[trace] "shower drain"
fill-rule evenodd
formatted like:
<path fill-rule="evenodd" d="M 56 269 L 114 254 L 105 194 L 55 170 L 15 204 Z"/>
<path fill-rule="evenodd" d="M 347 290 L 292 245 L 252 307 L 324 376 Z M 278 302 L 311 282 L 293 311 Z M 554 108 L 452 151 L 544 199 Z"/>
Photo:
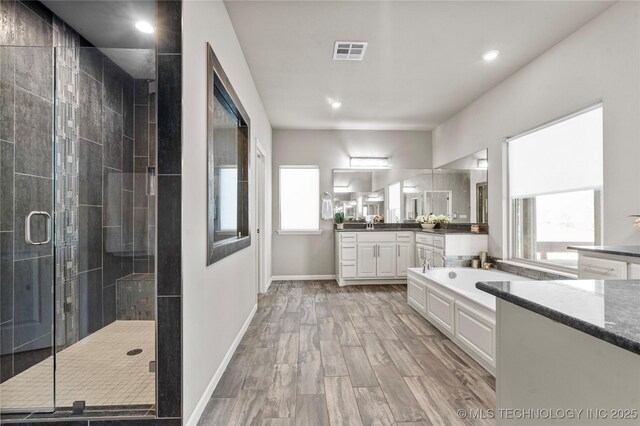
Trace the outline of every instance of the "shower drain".
<path fill-rule="evenodd" d="M 143 350 L 138 348 L 137 349 L 133 349 L 127 352 L 127 355 L 130 356 L 134 356 L 139 354 L 142 353 Z"/>

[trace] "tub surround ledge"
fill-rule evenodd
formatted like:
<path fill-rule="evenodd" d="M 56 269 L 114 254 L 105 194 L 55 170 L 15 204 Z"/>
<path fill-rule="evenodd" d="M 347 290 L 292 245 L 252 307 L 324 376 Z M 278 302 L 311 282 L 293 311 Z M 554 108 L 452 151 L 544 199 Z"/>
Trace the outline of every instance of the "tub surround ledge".
<path fill-rule="evenodd" d="M 477 282 L 477 288 L 520 307 L 582 332 L 636 354 L 640 355 L 640 280 L 565 280 L 559 281 L 521 282 L 517 281 Z"/>

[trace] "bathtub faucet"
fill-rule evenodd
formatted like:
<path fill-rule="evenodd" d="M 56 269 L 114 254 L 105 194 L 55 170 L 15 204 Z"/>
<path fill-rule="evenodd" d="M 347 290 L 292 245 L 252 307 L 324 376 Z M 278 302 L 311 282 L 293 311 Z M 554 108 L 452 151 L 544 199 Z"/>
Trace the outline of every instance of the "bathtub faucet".
<path fill-rule="evenodd" d="M 433 260 L 435 256 L 428 259 L 425 258 L 425 261 L 423 265 L 423 273 L 426 273 L 426 270 L 431 270 L 433 266 L 432 265 L 432 260 Z M 446 266 L 446 258 L 444 255 L 440 254 L 437 256 L 440 256 L 443 261 L 443 266 Z"/>

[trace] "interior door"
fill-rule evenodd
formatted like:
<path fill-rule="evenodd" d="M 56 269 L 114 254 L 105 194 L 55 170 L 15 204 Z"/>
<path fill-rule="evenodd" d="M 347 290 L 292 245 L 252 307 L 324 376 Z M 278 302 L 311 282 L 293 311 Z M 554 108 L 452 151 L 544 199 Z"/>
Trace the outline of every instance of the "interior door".
<path fill-rule="evenodd" d="M 359 278 L 374 277 L 376 276 L 376 266 L 377 244 L 373 243 L 357 243 L 358 248 L 357 265 L 357 275 Z"/>
<path fill-rule="evenodd" d="M 396 277 L 396 272 L 397 256 L 395 243 L 379 243 L 377 248 L 378 254 L 376 259 L 377 275 L 379 277 Z"/>
<path fill-rule="evenodd" d="M 411 252 L 409 243 L 398 243 L 396 249 L 397 254 L 396 271 L 396 276 L 401 277 L 407 276 L 407 270 L 411 265 Z"/>
<path fill-rule="evenodd" d="M 0 204 L 2 211 L 0 222 L 0 358 L 0 409 L 2 413 L 29 412 L 52 412 L 54 407 L 54 296 L 55 264 L 53 236 L 55 226 L 53 218 L 55 170 L 55 93 L 53 85 L 38 86 L 28 91 L 21 86 L 26 81 L 4 80 L 6 74 L 2 74 L 3 96 L 2 102 L 11 101 L 13 114 L 0 118 L 10 121 L 14 130 L 8 139 L 0 140 Z M 38 75 L 54 76 L 56 54 L 53 48 L 27 47 L 0 47 L 0 57 L 15 59 L 3 65 L 12 68 L 17 64 L 28 63 L 36 58 L 45 58 L 37 63 L 44 68 L 38 70 Z M 10 90 L 5 92 L 5 84 Z"/>

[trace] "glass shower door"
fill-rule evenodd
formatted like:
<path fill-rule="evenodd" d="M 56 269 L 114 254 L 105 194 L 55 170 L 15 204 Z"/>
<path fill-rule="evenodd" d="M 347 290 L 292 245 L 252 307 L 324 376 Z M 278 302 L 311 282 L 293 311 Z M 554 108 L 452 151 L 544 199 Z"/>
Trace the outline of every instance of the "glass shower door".
<path fill-rule="evenodd" d="M 54 223 L 54 204 L 55 146 L 54 142 L 55 80 L 55 53 L 52 47 L 0 47 L 0 313 L 0 408 L 2 413 L 27 412 L 49 412 L 55 409 L 54 375 L 55 331 L 55 282 Z"/>

